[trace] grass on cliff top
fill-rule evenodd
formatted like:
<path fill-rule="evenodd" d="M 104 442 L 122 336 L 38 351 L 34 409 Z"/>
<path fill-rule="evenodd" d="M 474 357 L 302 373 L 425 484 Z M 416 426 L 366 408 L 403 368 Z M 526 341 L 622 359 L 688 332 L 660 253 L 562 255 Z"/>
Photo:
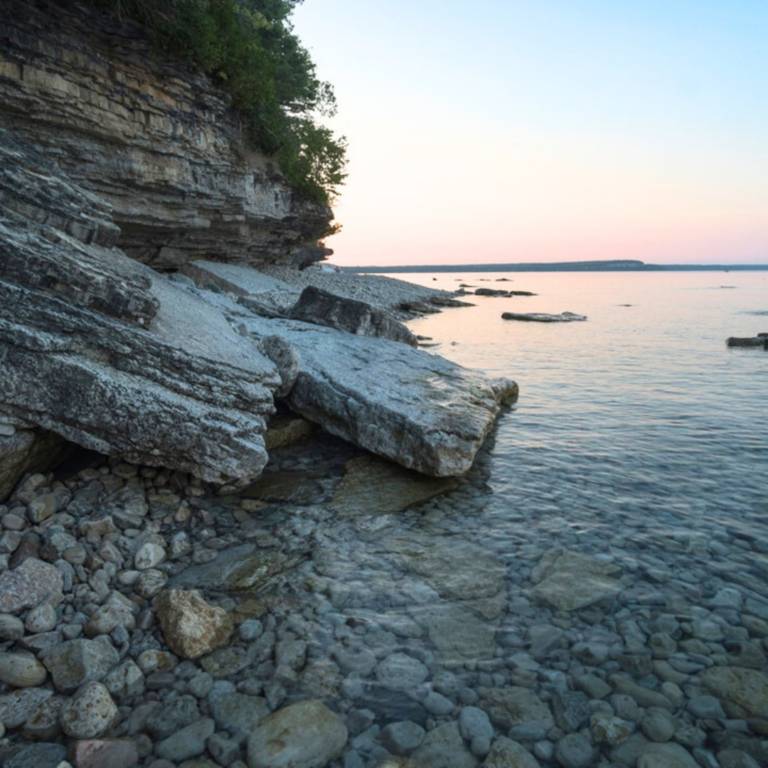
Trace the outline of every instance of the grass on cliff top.
<path fill-rule="evenodd" d="M 346 141 L 318 122 L 318 116 L 332 116 L 337 106 L 331 85 L 317 78 L 314 63 L 294 33 L 289 17 L 293 8 L 303 0 L 90 0 L 93 4 L 109 9 L 120 18 L 131 18 L 144 24 L 157 48 L 170 57 L 190 62 L 230 93 L 233 107 L 242 117 L 249 142 L 275 160 L 298 193 L 321 203 L 330 203 L 346 177 Z"/>

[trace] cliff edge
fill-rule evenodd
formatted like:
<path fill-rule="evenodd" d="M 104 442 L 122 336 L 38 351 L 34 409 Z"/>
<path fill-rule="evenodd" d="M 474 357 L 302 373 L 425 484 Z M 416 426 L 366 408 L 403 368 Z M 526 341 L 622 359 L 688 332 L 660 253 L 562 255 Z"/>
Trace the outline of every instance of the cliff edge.
<path fill-rule="evenodd" d="M 272 161 L 245 146 L 239 120 L 228 107 L 228 97 L 207 78 L 182 65 L 158 57 L 140 25 L 126 21 L 118 22 L 106 13 L 85 3 L 65 3 L 52 0 L 5 0 L 0 25 L 0 124 L 27 140 L 85 190 L 95 193 L 111 205 L 114 223 L 120 228 L 119 247 L 133 258 L 160 269 L 174 269 L 195 258 L 246 262 L 252 265 L 315 261 L 330 253 L 316 242 L 326 234 L 333 216 L 330 207 L 297 196 Z"/>
<path fill-rule="evenodd" d="M 331 209 L 298 196 L 266 157 L 242 151 L 236 119 L 209 81 L 155 58 L 137 26 L 122 27 L 88 5 L 12 0 L 0 28 L 0 501 L 7 497 L 24 473 L 49 468 L 72 443 L 135 464 L 179 470 L 210 482 L 246 484 L 260 475 L 268 459 L 264 436 L 277 402 L 362 448 L 428 475 L 451 476 L 465 474 L 504 402 L 517 396 L 514 381 L 492 380 L 411 346 L 417 340 L 385 310 L 351 298 L 307 288 L 304 293 L 253 268 L 311 262 L 323 253 L 315 240 L 330 223 Z M 409 286 L 409 307 L 415 290 L 436 304 L 451 302 L 436 292 Z"/>

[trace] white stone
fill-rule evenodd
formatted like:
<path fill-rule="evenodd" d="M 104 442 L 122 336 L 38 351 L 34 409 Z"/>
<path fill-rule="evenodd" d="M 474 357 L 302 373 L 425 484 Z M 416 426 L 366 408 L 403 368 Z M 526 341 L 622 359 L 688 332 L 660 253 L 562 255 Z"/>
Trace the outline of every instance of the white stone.
<path fill-rule="evenodd" d="M 140 545 L 135 554 L 134 559 L 134 566 L 137 570 L 142 571 L 153 568 L 165 560 L 166 553 L 165 549 L 157 543 L 149 541 Z"/>

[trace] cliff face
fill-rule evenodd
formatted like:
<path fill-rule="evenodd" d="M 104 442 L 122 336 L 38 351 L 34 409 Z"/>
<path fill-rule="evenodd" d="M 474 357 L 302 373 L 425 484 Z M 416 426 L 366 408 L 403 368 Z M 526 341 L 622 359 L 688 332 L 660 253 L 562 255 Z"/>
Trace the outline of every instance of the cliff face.
<path fill-rule="evenodd" d="M 228 110 L 226 99 L 208 79 L 156 56 L 138 25 L 120 23 L 90 5 L 39 0 L 5 0 L 0 25 L 0 123 L 27 140 L 67 172 L 71 179 L 111 204 L 113 220 L 121 230 L 118 245 L 131 256 L 158 269 L 175 268 L 195 258 L 247 262 L 253 265 L 316 260 L 327 252 L 315 245 L 333 219 L 329 207 L 298 199 L 272 162 L 244 147 L 236 117 Z"/>

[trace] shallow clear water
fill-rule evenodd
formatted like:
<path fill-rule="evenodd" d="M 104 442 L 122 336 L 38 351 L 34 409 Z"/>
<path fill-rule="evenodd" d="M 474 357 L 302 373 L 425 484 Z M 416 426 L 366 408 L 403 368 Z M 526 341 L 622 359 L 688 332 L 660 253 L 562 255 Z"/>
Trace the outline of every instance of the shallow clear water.
<path fill-rule="evenodd" d="M 410 323 L 412 330 L 440 342 L 437 352 L 459 363 L 516 379 L 522 391 L 514 412 L 501 418 L 491 459 L 489 483 L 495 508 L 512 497 L 527 519 L 559 515 L 574 532 L 594 531 L 629 519 L 659 533 L 694 530 L 701 518 L 764 535 L 763 518 L 768 512 L 763 474 L 768 458 L 768 421 L 765 417 L 765 397 L 768 392 L 768 356 L 760 350 L 727 349 L 727 336 L 751 336 L 768 329 L 768 316 L 753 314 L 768 310 L 768 276 L 764 273 L 547 273 L 471 275 L 411 276 L 415 283 L 453 289 L 460 282 L 485 287 L 534 291 L 538 296 L 506 298 L 467 297 L 476 307 L 453 310 Z M 556 313 L 570 311 L 589 316 L 586 322 L 547 324 L 502 321 L 503 311 Z M 499 277 L 512 278 L 513 282 L 496 282 Z"/>
<path fill-rule="evenodd" d="M 408 275 L 412 282 L 453 290 L 460 284 L 536 292 L 534 297 L 466 297 L 477 304 L 410 322 L 412 330 L 435 341 L 435 351 L 459 363 L 519 381 L 520 401 L 501 416 L 470 473 L 453 490 L 400 511 L 382 511 L 380 502 L 393 490 L 371 479 L 352 515 L 333 511 L 344 462 L 359 452 L 334 440 L 276 453 L 271 470 L 311 475 L 318 484 L 311 503 L 278 507 L 261 519 L 280 538 L 309 550 L 299 579 L 293 577 L 294 603 L 282 591 L 272 606 L 283 632 L 308 639 L 307 665 L 288 695 L 325 697 L 344 716 L 352 734 L 342 764 L 375 767 L 388 751 L 410 754 L 386 729 L 405 720 L 427 729 L 414 758 L 426 766 L 476 766 L 484 748 L 456 735 L 461 707 L 473 704 L 491 716 L 494 737 L 511 736 L 546 765 L 570 765 L 561 742 L 565 734 L 578 731 L 589 743 L 591 764 L 634 765 L 645 735 L 624 755 L 589 729 L 589 713 L 616 714 L 634 730 L 663 741 L 643 719 L 651 697 L 660 695 L 676 743 L 709 766 L 721 747 L 748 749 L 760 765 L 768 760 L 760 733 L 768 733 L 768 564 L 767 421 L 768 352 L 726 348 L 725 338 L 768 331 L 768 273 L 556 274 Z M 537 591 L 550 561 L 566 550 L 609 569 L 607 594 L 576 607 L 554 603 Z M 744 668 L 749 676 L 760 675 L 761 700 L 745 708 L 718 691 L 725 711 L 704 721 L 690 713 L 688 703 L 713 692 L 705 672 L 716 667 Z M 501 320 L 502 311 L 585 314 L 587 322 L 540 324 Z M 609 693 L 591 687 L 598 677 Z"/>

